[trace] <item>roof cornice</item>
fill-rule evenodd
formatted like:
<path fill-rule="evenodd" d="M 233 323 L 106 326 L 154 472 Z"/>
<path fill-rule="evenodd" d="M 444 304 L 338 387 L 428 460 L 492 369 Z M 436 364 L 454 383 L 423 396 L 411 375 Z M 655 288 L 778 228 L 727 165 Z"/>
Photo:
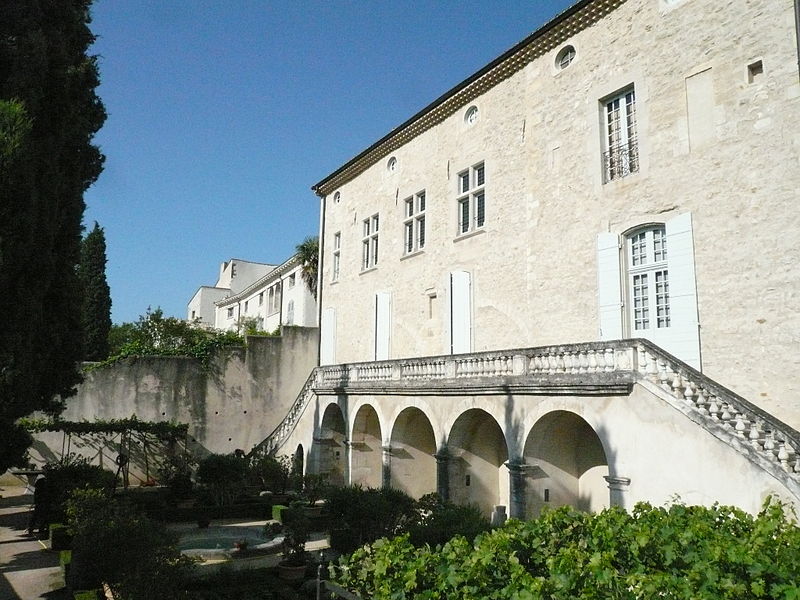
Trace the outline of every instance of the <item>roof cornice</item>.
<path fill-rule="evenodd" d="M 248 296 L 260 288 L 267 286 L 282 275 L 299 264 L 299 254 L 295 254 L 284 262 L 236 294 L 227 297 L 217 301 L 214 304 L 219 307 L 239 301 Z"/>
<path fill-rule="evenodd" d="M 420 134 L 437 125 L 482 94 L 519 71 L 532 61 L 553 49 L 579 32 L 591 26 L 625 2 L 627 0 L 580 0 L 471 76 L 451 89 L 311 188 L 319 197 L 326 196 Z"/>

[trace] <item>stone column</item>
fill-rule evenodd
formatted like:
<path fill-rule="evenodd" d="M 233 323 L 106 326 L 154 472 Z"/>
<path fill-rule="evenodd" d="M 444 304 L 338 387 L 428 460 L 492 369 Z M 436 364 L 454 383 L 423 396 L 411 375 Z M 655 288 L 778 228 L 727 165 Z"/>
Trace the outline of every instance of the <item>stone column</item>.
<path fill-rule="evenodd" d="M 382 487 L 387 488 L 391 486 L 391 456 L 392 450 L 390 445 L 382 446 Z"/>
<path fill-rule="evenodd" d="M 610 475 L 603 478 L 608 482 L 608 487 L 610 491 L 610 506 L 618 506 L 627 510 L 626 496 L 631 482 L 630 478 L 618 476 L 613 476 Z"/>
<path fill-rule="evenodd" d="M 449 500 L 449 464 L 450 456 L 446 449 L 443 449 L 433 456 L 436 460 L 436 470 L 437 492 L 443 500 Z"/>
<path fill-rule="evenodd" d="M 526 495 L 525 474 L 528 467 L 524 462 L 514 461 L 505 462 L 505 465 L 509 471 L 510 499 L 509 516 L 513 518 L 525 519 L 526 507 Z"/>

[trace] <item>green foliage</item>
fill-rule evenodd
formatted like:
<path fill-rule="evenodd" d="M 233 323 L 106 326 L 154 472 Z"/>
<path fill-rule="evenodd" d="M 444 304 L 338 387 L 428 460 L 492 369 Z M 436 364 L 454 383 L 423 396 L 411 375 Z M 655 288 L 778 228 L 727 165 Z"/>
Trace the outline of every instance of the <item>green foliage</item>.
<path fill-rule="evenodd" d="M 161 484 L 167 486 L 173 501 L 188 498 L 191 494 L 193 485 L 192 480 L 192 467 L 197 463 L 189 453 L 173 453 L 167 455 L 162 461 L 158 469 L 158 479 Z"/>
<path fill-rule="evenodd" d="M 111 327 L 111 296 L 106 277 L 106 243 L 104 231 L 95 221 L 93 230 L 82 240 L 79 273 L 83 294 L 82 308 L 81 312 L 83 333 L 84 361 L 100 361 L 109 357 L 109 335 Z"/>
<path fill-rule="evenodd" d="M 442 545 L 457 535 L 464 536 L 470 543 L 480 534 L 491 530 L 491 524 L 478 507 L 471 505 L 462 506 L 443 500 L 436 492 L 424 496 L 417 501 L 415 506 L 417 514 L 416 518 L 407 528 L 410 541 L 417 547 L 427 544 L 431 546 Z"/>
<path fill-rule="evenodd" d="M 35 498 L 37 516 L 40 526 L 46 526 L 54 522 L 64 522 L 66 518 L 66 509 L 67 501 L 74 490 L 87 488 L 101 491 L 105 494 L 109 494 L 115 483 L 115 474 L 96 465 L 91 465 L 85 458 L 68 455 L 61 463 L 47 464 L 44 468 L 44 479 L 37 482 Z"/>
<path fill-rule="evenodd" d="M 403 532 L 409 523 L 413 522 L 417 516 L 414 500 L 406 494 L 393 488 L 364 488 L 355 485 L 330 488 L 327 493 L 326 509 L 334 525 L 331 534 L 331 547 L 338 552 L 345 553 L 351 552 L 363 544 L 370 543 L 382 537 L 393 536 Z"/>
<path fill-rule="evenodd" d="M 296 251 L 299 256 L 299 260 L 302 266 L 302 277 L 309 290 L 315 299 L 317 298 L 317 284 L 319 251 L 319 244 L 318 237 L 308 237 L 296 247 Z"/>
<path fill-rule="evenodd" d="M 27 450 L 33 444 L 33 439 L 29 432 L 24 425 L 19 422 L 15 423 L 4 423 L 0 420 L 0 451 L 0 472 L 11 467 L 24 467 L 27 463 Z"/>
<path fill-rule="evenodd" d="M 800 597 L 797 575 L 800 571 L 800 530 L 781 504 L 768 500 L 757 518 L 735 508 L 716 505 L 709 507 L 674 505 L 665 509 L 639 503 L 630 514 L 614 507 L 594 516 L 564 506 L 531 522 L 509 521 L 503 528 L 478 536 L 472 544 L 462 537 L 456 537 L 439 548 L 415 547 L 407 535 L 390 540 L 383 539 L 344 558 L 332 570 L 333 580 L 366 598 L 383 599 L 393 598 L 458 599 L 490 598 L 503 599 L 651 599 L 787 599 Z"/>
<path fill-rule="evenodd" d="M 65 0 L 57 2 L 17 0 L 0 3 L 0 182 L 0 341 L 0 472 L 24 459 L 20 433 L 14 426 L 16 419 L 38 410 L 56 414 L 63 408 L 63 399 L 73 394 L 81 378 L 77 365 L 82 358 L 80 313 L 81 291 L 77 273 L 84 207 L 83 193 L 101 173 L 103 157 L 91 140 L 105 120 L 105 109 L 94 91 L 99 83 L 96 60 L 86 53 L 95 39 L 88 27 L 90 0 Z"/>
<path fill-rule="evenodd" d="M 275 457 L 267 455 L 254 455 L 249 458 L 248 471 L 247 477 L 249 481 L 261 487 L 261 489 L 283 494 L 286 492 L 291 473 L 291 459 L 284 455 L 279 457 Z"/>
<path fill-rule="evenodd" d="M 283 536 L 284 534 L 283 549 L 285 563 L 289 565 L 303 565 L 306 561 L 306 557 L 305 544 L 309 541 L 311 530 L 311 524 L 307 513 L 302 503 L 294 503 L 292 506 L 282 512 Z"/>
<path fill-rule="evenodd" d="M 210 454 L 199 462 L 196 477 L 199 484 L 203 485 L 210 494 L 212 500 L 216 506 L 226 506 L 232 504 L 236 497 L 241 494 L 246 481 L 248 466 L 246 458 L 231 454 Z"/>
<path fill-rule="evenodd" d="M 202 329 L 183 320 L 172 317 L 164 317 L 163 312 L 159 307 L 152 311 L 149 307 L 136 323 L 128 323 L 112 326 L 109 336 L 111 356 L 107 360 L 90 366 L 88 370 L 110 365 L 128 357 L 161 356 L 188 356 L 199 360 L 204 369 L 210 369 L 212 361 L 222 348 L 245 345 L 244 339 L 236 333 Z"/>
<path fill-rule="evenodd" d="M 188 429 L 187 424 L 164 421 L 157 422 L 141 421 L 133 414 L 130 418 L 102 420 L 97 418 L 93 421 L 68 421 L 55 418 L 23 418 L 19 420 L 19 425 L 30 433 L 49 432 L 61 432 L 78 435 L 99 434 L 109 434 L 133 432 L 151 434 L 164 441 L 176 440 L 186 436 Z"/>
<path fill-rule="evenodd" d="M 151 520 L 134 506 L 108 497 L 96 490 L 76 490 L 71 497 L 68 510 L 70 526 L 74 533 L 72 561 L 70 576 L 72 588 L 94 587 L 104 582 L 109 584 L 117 598 L 124 600 L 163 600 L 186 597 L 185 587 L 192 568 L 191 560 L 182 556 L 175 546 L 176 540 L 162 525 Z"/>

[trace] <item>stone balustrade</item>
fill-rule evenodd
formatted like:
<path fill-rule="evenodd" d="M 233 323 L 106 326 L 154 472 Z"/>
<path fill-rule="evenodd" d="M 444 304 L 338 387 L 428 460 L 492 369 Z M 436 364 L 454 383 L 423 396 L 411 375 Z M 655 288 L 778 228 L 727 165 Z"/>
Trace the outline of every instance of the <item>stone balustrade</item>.
<path fill-rule="evenodd" d="M 779 468 L 800 484 L 800 433 L 646 340 L 632 339 L 478 353 L 346 364 L 318 367 L 310 376 L 288 414 L 272 434 L 252 451 L 274 453 L 288 439 L 314 394 L 358 392 L 362 393 L 401 392 L 452 393 L 469 393 L 480 386 L 527 389 L 534 387 L 547 392 L 553 382 L 573 393 L 589 393 L 589 385 L 598 393 L 620 393 L 620 386 L 641 383 L 669 401 L 710 432 L 762 464 Z"/>

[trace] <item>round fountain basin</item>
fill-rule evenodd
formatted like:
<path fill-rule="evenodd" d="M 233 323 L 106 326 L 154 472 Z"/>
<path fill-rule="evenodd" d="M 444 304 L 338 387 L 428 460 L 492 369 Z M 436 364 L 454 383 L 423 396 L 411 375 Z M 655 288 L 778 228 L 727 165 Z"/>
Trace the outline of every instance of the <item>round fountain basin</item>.
<path fill-rule="evenodd" d="M 279 548 L 283 540 L 282 536 L 273 539 L 265 537 L 260 527 L 235 526 L 216 526 L 208 528 L 191 530 L 182 534 L 177 547 L 184 554 L 206 559 L 230 557 L 231 553 L 235 550 L 238 543 L 245 541 L 248 549 L 268 550 L 272 548 Z"/>

